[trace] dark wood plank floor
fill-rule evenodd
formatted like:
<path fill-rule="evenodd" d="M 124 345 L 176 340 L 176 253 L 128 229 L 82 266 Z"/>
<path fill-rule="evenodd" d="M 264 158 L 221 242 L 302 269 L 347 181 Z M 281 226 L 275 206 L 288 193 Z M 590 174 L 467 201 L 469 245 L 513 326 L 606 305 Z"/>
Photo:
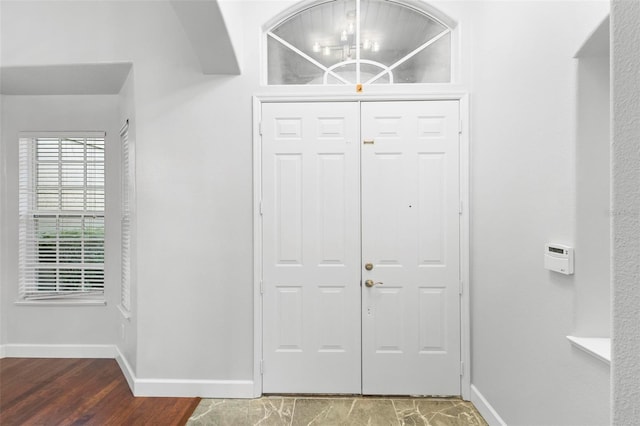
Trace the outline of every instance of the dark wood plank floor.
<path fill-rule="evenodd" d="M 0 426 L 27 425 L 184 425 L 199 402 L 201 398 L 161 398 L 133 397 L 124 377 L 114 359 L 47 359 L 25 358 L 5 358 L 0 360 Z"/>

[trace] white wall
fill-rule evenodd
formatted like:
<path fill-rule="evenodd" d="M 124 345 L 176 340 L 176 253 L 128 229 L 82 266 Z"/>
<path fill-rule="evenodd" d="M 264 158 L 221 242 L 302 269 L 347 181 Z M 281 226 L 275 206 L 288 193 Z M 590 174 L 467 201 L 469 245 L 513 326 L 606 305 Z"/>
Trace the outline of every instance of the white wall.
<path fill-rule="evenodd" d="M 612 5 L 611 21 L 612 27 L 612 84 L 613 112 L 612 133 L 613 137 L 612 164 L 613 234 L 612 244 L 613 252 L 613 332 L 612 365 L 613 409 L 612 422 L 616 425 L 628 425 L 637 424 L 640 417 L 640 407 L 637 402 L 640 398 L 640 309 L 640 270 L 640 166 L 640 78 L 640 26 L 640 2 L 613 0 Z"/>
<path fill-rule="evenodd" d="M 565 337 L 573 332 L 576 288 L 573 277 L 556 274 L 543 269 L 543 249 L 546 242 L 574 243 L 574 161 L 576 73 L 574 55 L 587 36 L 606 17 L 607 2 L 488 2 L 477 5 L 472 24 L 472 138 L 472 224 L 472 259 L 471 282 L 472 324 L 472 382 L 508 425 L 608 424 L 608 366 L 572 347 Z"/>
<path fill-rule="evenodd" d="M 244 380 L 252 378 L 252 367 L 251 180 L 251 86 L 246 77 L 207 77 L 203 75 L 171 9 L 162 4 L 133 6 L 129 15 L 137 22 L 145 22 L 144 32 L 157 42 L 147 45 L 137 45 L 134 53 L 137 132 L 137 278 L 138 340 L 137 377 L 203 380 Z"/>
<path fill-rule="evenodd" d="M 0 244 L 0 308 L 3 306 L 3 295 L 5 284 L 4 285 L 3 258 L 3 251 L 2 244 Z M 4 324 L 5 326 L 4 313 L 4 309 L 0 309 L 0 359 L 4 356 L 4 351 L 3 346 L 5 337 Z M 2 191 L 0 188 L 0 241 L 5 240 L 4 232 L 2 224 L 5 206 Z M 2 9 L 0 6 L 0 36 L 2 33 Z M 4 167 L 0 166 L 0 176 L 2 176 L 2 181 L 5 181 L 4 171 Z M 0 113 L 2 110 L 3 97 L 0 93 Z M 0 136 L 2 133 L 2 121 L 0 116 Z M 0 149 L 0 165 L 4 160 Z M 2 77 L 2 71 L 0 68 L 0 80 Z"/>
<path fill-rule="evenodd" d="M 119 174 L 119 157 L 117 123 L 118 96 L 110 95 L 100 96 L 3 96 L 2 111 L 2 136 L 1 155 L 3 162 L 2 194 L 4 199 L 2 228 L 3 232 L 2 247 L 3 252 L 2 263 L 3 302 L 2 309 L 6 326 L 5 343 L 16 345 L 47 345 L 72 344 L 77 345 L 114 344 L 116 336 L 115 308 L 119 295 L 119 243 L 116 238 L 119 234 Z M 105 226 L 107 233 L 105 240 L 105 289 L 106 306 L 18 306 L 13 303 L 18 300 L 18 140 L 20 131 L 69 131 L 73 130 L 106 131 L 106 197 Z"/>
<path fill-rule="evenodd" d="M 136 116 L 138 246 L 137 251 L 137 354 L 132 350 L 137 377 L 194 380 L 234 380 L 251 379 L 253 374 L 252 261 L 252 234 L 251 97 L 257 86 L 257 71 L 238 77 L 205 77 L 170 4 L 162 2 L 2 2 L 4 30 L 12 37 L 2 37 L 2 65 L 99 62 L 133 60 Z M 74 27 L 76 22 L 91 23 L 92 31 L 82 31 L 83 37 L 72 36 L 64 29 Z M 30 22 L 42 31 L 23 32 L 19 22 Z M 257 23 L 254 32 L 256 42 L 259 29 Z M 57 24 L 51 24 L 51 16 L 56 16 Z"/>
<path fill-rule="evenodd" d="M 3 295 L 5 284 L 4 285 L 3 258 L 3 251 L 1 243 L 0 246 L 0 308 L 3 306 Z M 0 309 L 0 358 L 2 358 L 4 354 L 3 343 L 4 345 L 5 333 L 4 326 L 6 322 L 4 319 L 4 310 Z M 2 192 L 0 189 L 0 241 L 4 240 L 5 236 L 2 224 L 4 212 L 4 197 L 2 196 Z M 4 160 L 0 149 L 0 175 L 3 181 L 5 180 L 4 169 L 1 165 Z M 2 9 L 0 6 L 0 36 L 2 33 Z M 0 93 L 0 113 L 2 110 L 3 97 Z M 2 133 L 2 121 L 0 116 L 0 136 Z M 2 77 L 2 71 L 0 68 L 0 80 Z"/>
<path fill-rule="evenodd" d="M 0 246 L 0 307 L 3 307 L 4 294 L 5 288 L 6 287 L 4 277 L 4 250 L 1 243 Z M 3 346 L 5 339 L 5 332 L 4 327 L 6 322 L 4 318 L 5 314 L 5 309 L 3 308 L 0 311 L 0 358 L 2 358 L 4 353 Z M 4 228 L 2 225 L 3 221 L 5 205 L 3 193 L 0 188 L 0 242 L 5 240 Z M 3 183 L 5 179 L 4 166 L 0 172 Z M 2 110 L 3 97 L 0 93 L 0 114 Z M 0 149 L 0 163 L 4 162 L 4 157 Z M 2 129 L 1 118 L 0 121 L 0 136 L 2 133 Z"/>
<path fill-rule="evenodd" d="M 251 96 L 257 93 L 294 92 L 300 89 L 259 87 L 260 25 L 292 2 L 236 1 L 222 4 L 230 25 L 243 25 L 243 39 L 233 41 L 243 46 L 241 77 L 205 77 L 171 7 L 165 2 L 46 2 L 3 2 L 2 62 L 9 65 L 102 61 L 130 61 L 134 63 L 137 175 L 137 352 L 132 349 L 138 378 L 198 380 L 251 380 L 253 375 L 252 190 Z M 444 2 L 438 4 L 460 22 L 465 57 L 461 82 L 470 90 L 472 102 L 471 142 L 472 146 L 472 381 L 508 424 L 607 424 L 608 368 L 571 347 L 565 336 L 573 331 L 575 286 L 572 278 L 555 276 L 542 268 L 543 244 L 547 241 L 574 241 L 574 121 L 576 76 L 573 55 L 587 35 L 607 14 L 607 2 Z M 64 30 L 78 20 L 91 23 L 93 30 L 80 39 Z M 31 22 L 33 31 L 21 31 L 21 22 Z M 304 88 L 307 93 L 324 93 L 324 88 Z M 415 88 L 403 87 L 400 91 L 415 92 Z"/>

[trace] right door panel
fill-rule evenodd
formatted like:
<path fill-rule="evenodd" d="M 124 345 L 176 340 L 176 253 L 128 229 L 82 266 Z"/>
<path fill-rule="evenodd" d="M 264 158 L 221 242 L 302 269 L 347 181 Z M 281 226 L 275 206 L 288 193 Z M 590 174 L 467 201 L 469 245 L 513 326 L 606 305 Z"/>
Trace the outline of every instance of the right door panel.
<path fill-rule="evenodd" d="M 459 105 L 457 101 L 409 101 L 405 102 L 363 102 L 361 112 L 362 151 L 361 155 L 362 191 L 362 264 L 372 263 L 373 269 L 362 268 L 362 388 L 364 394 L 460 395 L 460 258 Z"/>

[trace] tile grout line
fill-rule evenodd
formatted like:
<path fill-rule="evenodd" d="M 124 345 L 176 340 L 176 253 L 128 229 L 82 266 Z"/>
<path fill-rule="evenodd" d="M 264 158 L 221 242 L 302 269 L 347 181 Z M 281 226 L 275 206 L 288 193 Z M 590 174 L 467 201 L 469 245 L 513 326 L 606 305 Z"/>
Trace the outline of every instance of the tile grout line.
<path fill-rule="evenodd" d="M 393 399 L 390 399 L 390 400 L 392 404 L 393 409 L 396 416 L 397 421 L 399 426 L 402 426 L 402 422 L 401 422 L 399 417 L 398 416 L 398 412 L 397 408 Z"/>
<path fill-rule="evenodd" d="M 296 406 L 298 398 L 293 398 L 293 405 L 291 415 L 291 419 L 289 425 L 290 426 L 294 425 L 293 424 L 294 417 L 295 413 Z"/>

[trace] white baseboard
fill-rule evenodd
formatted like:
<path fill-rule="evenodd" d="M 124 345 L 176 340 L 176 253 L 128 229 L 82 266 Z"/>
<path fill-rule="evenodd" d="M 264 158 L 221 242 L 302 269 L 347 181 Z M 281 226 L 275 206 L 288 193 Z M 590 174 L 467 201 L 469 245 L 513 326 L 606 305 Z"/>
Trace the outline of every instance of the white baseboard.
<path fill-rule="evenodd" d="M 254 389 L 254 382 L 251 380 L 200 380 L 178 379 L 142 379 L 136 377 L 133 370 L 124 355 L 116 348 L 117 354 L 116 359 L 134 396 L 139 397 L 190 397 L 213 398 L 255 398 Z"/>
<path fill-rule="evenodd" d="M 472 383 L 471 388 L 471 402 L 473 403 L 480 413 L 490 426 L 507 426 L 507 425 L 497 412 L 480 392 Z"/>
<path fill-rule="evenodd" d="M 131 391 L 135 395 L 135 375 L 133 370 L 131 366 L 126 358 L 122 353 L 116 345 L 116 356 L 115 358 L 124 376 Z"/>
<path fill-rule="evenodd" d="M 253 380 L 197 380 L 163 379 L 136 379 L 134 396 L 163 397 L 191 397 L 214 398 L 254 398 Z"/>
<path fill-rule="evenodd" d="M 136 377 L 130 364 L 116 345 L 43 345 L 21 344 L 0 345 L 0 358 L 9 357 L 32 358 L 108 358 L 116 360 L 134 396 L 155 397 L 191 397 L 214 398 L 255 398 L 253 380 L 202 380 L 180 379 L 142 379 Z"/>
<path fill-rule="evenodd" d="M 46 344 L 42 345 L 36 344 L 7 344 L 2 346 L 1 356 L 6 357 L 35 358 L 115 358 L 117 348 L 113 345 L 89 345 L 67 344 Z"/>

